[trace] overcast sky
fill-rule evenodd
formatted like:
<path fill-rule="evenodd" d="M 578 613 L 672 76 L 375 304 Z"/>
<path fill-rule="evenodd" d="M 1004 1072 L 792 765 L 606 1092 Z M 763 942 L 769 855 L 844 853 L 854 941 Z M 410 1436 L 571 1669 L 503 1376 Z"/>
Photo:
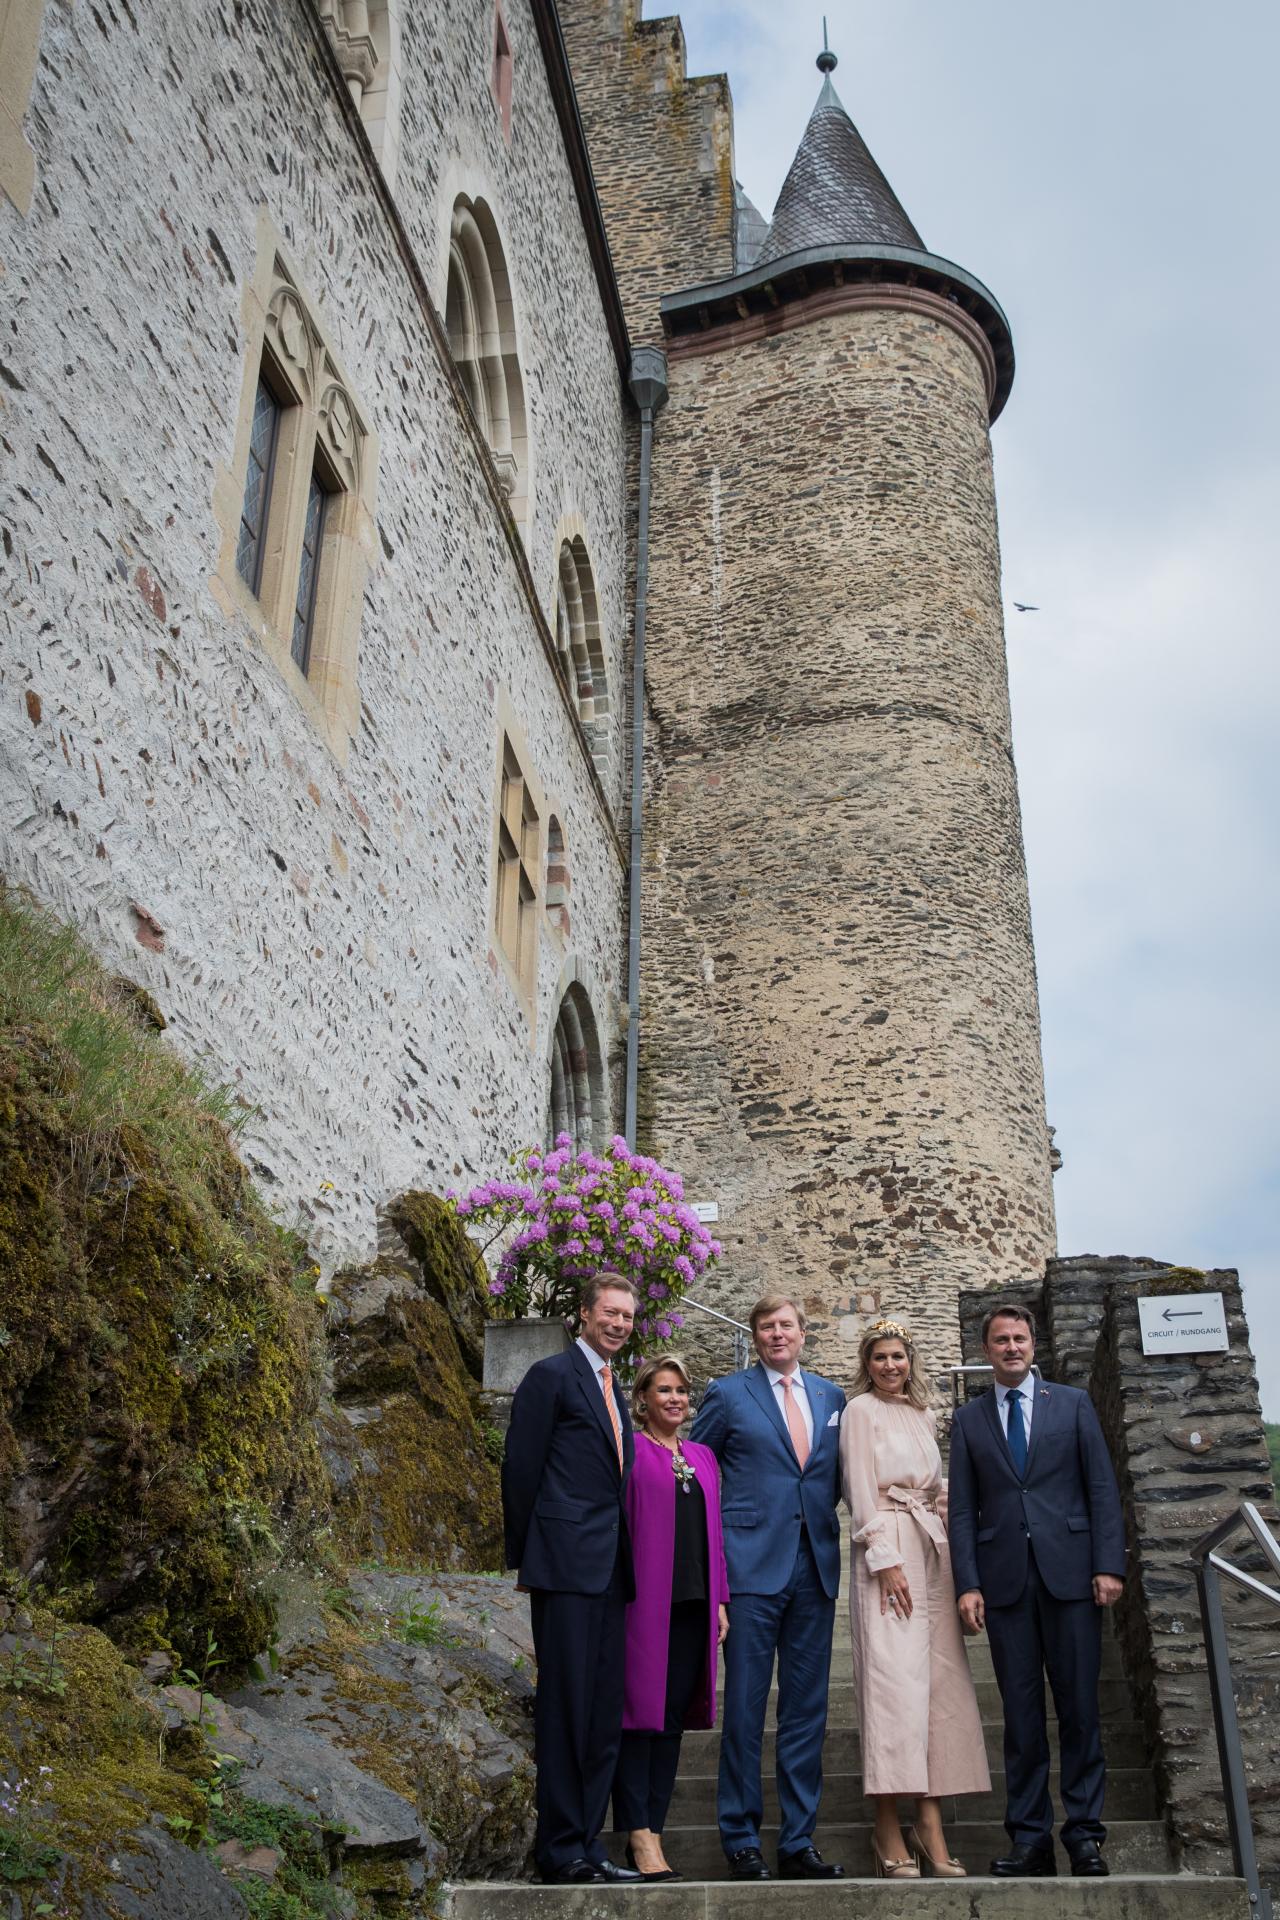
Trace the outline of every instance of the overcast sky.
<path fill-rule="evenodd" d="M 1056 1181 L 1060 1251 L 1149 1255 L 1191 1265 L 1240 1267 L 1268 1417 L 1280 1420 L 1280 1014 L 1277 1010 L 1280 688 L 1273 593 L 1280 512 L 1280 248 L 1274 86 L 1280 67 L 1280 8 L 1271 0 L 1223 0 L 1215 9 L 1176 0 L 825 0 L 839 94 L 929 248 L 979 275 L 1010 315 L 1019 365 L 1010 404 L 994 430 L 1015 731 L 1038 958 L 1050 1119 L 1066 1162 Z M 679 0 L 694 72 L 728 71 L 735 100 L 737 173 L 767 218 L 817 94 L 822 2 Z"/>

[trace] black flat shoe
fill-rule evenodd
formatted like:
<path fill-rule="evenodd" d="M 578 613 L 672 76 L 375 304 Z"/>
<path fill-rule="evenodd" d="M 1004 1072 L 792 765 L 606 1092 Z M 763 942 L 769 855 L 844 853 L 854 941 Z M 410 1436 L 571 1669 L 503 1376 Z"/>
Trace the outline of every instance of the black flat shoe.
<path fill-rule="evenodd" d="M 996 1877 L 1055 1877 L 1057 1872 L 1056 1860 L 1051 1846 L 1038 1846 L 1020 1842 L 1013 1846 L 1008 1854 L 990 1862 L 990 1873 Z"/>
<path fill-rule="evenodd" d="M 1101 1853 L 1099 1843 L 1093 1840 L 1075 1842 L 1068 1850 L 1072 1877 L 1106 1877 L 1109 1873 L 1109 1867 Z"/>
<path fill-rule="evenodd" d="M 732 1879 L 746 1881 L 764 1881 L 772 1879 L 772 1875 L 759 1848 L 753 1847 L 739 1850 L 727 1857 Z"/>
<path fill-rule="evenodd" d="M 820 1853 L 812 1844 L 794 1853 L 778 1857 L 778 1873 L 780 1878 L 799 1878 L 811 1880 L 828 1880 L 844 1877 L 844 1868 L 841 1864 L 824 1862 Z"/>
<path fill-rule="evenodd" d="M 548 1885 L 600 1884 L 606 1877 L 594 1863 L 584 1857 L 580 1857 L 559 1868 L 544 1871 L 541 1876 L 542 1883 Z"/>

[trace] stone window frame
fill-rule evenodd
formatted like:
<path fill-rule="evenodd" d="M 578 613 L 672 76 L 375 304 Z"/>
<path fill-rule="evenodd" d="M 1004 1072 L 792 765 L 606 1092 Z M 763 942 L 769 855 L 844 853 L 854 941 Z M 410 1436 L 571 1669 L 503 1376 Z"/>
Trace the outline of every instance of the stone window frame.
<path fill-rule="evenodd" d="M 576 1147 L 602 1149 L 613 1131 L 609 1084 L 599 1021 L 579 963 L 575 956 L 566 962 L 557 989 L 555 1018 L 552 1023 L 547 1052 L 548 1085 L 544 1126 L 545 1141 L 549 1146 L 561 1130 L 569 1133 Z"/>
<path fill-rule="evenodd" d="M 613 731 L 610 689 L 598 591 L 580 514 L 563 518 L 555 536 L 556 576 L 551 598 L 551 625 L 558 658 L 599 776 L 608 786 Z"/>
<path fill-rule="evenodd" d="M 562 942 L 567 941 L 570 934 L 570 909 L 571 875 L 566 835 L 563 826 L 563 809 L 553 803 L 547 818 L 544 905 L 547 923 L 554 936 Z"/>
<path fill-rule="evenodd" d="M 359 722 L 358 641 L 364 590 L 374 548 L 378 442 L 332 342 L 281 237 L 264 211 L 259 220 L 257 264 L 241 308 L 246 343 L 232 464 L 217 475 L 213 506 L 222 538 L 212 584 L 226 612 L 240 615 L 340 764 L 345 764 Z M 259 585 L 255 593 L 239 573 L 237 559 L 254 411 L 261 376 L 282 405 L 264 533 Z M 306 512 L 314 475 L 328 496 L 314 599 L 306 673 L 293 658 L 293 635 Z"/>
<path fill-rule="evenodd" d="M 492 891 L 490 915 L 491 961 L 502 970 L 533 1026 L 535 1019 L 535 1001 L 544 899 L 543 852 L 544 825 L 550 813 L 524 736 L 505 700 L 499 714 L 491 855 Z"/>
<path fill-rule="evenodd" d="M 512 287 L 501 237 L 491 206 L 484 198 L 461 192 L 454 199 L 450 217 L 444 319 L 449 346 L 478 426 L 488 446 L 516 524 L 527 545 L 532 522 L 531 440 Z"/>
<path fill-rule="evenodd" d="M 401 144 L 401 112 L 403 96 L 402 23 L 404 0 L 314 0 L 317 9 L 388 186 L 394 189 Z"/>
<path fill-rule="evenodd" d="M 38 63 L 40 37 L 46 0 L 0 0 L 0 188 L 24 219 L 30 208 L 35 182 L 35 155 L 23 125 L 32 92 Z"/>
<path fill-rule="evenodd" d="M 505 144 L 509 148 L 511 144 L 514 82 L 514 55 L 509 30 L 501 0 L 495 0 L 491 38 L 491 56 L 489 80 L 490 93 L 498 113 Z"/>

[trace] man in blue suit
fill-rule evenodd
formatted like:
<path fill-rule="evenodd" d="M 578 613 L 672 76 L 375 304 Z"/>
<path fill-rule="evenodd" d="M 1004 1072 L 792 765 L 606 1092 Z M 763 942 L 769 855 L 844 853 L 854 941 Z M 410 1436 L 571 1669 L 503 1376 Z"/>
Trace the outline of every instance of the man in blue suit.
<path fill-rule="evenodd" d="M 529 1591 L 538 1676 L 534 1718 L 537 1822 L 534 1852 L 543 1882 L 565 1885 L 639 1880 L 639 1873 L 608 1862 L 600 1841 L 620 1743 L 624 1696 L 625 1607 L 635 1591 L 623 1497 L 634 1458 L 634 1437 L 622 1390 L 613 1377 L 612 1362 L 631 1336 L 637 1295 L 629 1279 L 604 1271 L 585 1283 L 580 1299 L 580 1338 L 567 1352 L 534 1363 L 514 1395 L 502 1471 L 506 1563 L 519 1569 L 519 1585 Z"/>
<path fill-rule="evenodd" d="M 840 1577 L 838 1436 L 845 1396 L 842 1389 L 797 1365 L 805 1342 L 805 1311 L 791 1298 L 766 1294 L 749 1314 L 759 1362 L 746 1371 L 709 1384 L 690 1437 L 715 1451 L 722 1473 L 721 1503 L 733 1624 L 725 1644 L 724 1712 L 718 1787 L 718 1817 L 722 1843 L 735 1879 L 762 1880 L 771 1877 L 759 1845 L 763 1805 L 761 1767 L 765 1713 L 776 1653 L 778 1668 L 776 1763 L 780 1819 L 777 1866 L 782 1877 L 822 1879 L 842 1877 L 843 1867 L 824 1862 L 813 1841 L 821 1790 L 832 1632 Z"/>
<path fill-rule="evenodd" d="M 958 1409 L 953 1420 L 949 1465 L 949 1537 L 958 1608 L 965 1631 L 973 1635 L 986 1626 L 1003 1707 L 1009 1853 L 992 1862 L 991 1873 L 1011 1878 L 1055 1875 L 1043 1676 L 1047 1671 L 1058 1717 L 1064 1846 L 1074 1875 L 1105 1876 L 1103 1808 L 1105 1774 L 1098 1706 L 1102 1611 L 1120 1598 L 1125 1562 L 1124 1523 L 1115 1477 L 1095 1410 L 1085 1392 L 1042 1382 L 1031 1371 L 1035 1348 L 1034 1321 L 1025 1307 L 995 1308 L 983 1322 L 983 1346 L 994 1373 L 995 1389 Z"/>

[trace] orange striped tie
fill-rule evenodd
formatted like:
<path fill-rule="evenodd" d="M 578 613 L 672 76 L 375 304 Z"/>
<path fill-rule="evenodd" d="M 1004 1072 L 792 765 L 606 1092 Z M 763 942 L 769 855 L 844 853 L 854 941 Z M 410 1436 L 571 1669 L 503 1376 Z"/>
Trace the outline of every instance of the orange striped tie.
<path fill-rule="evenodd" d="M 600 1375 L 604 1397 L 613 1431 L 618 1454 L 619 1468 L 624 1469 L 624 1454 L 622 1434 L 620 1421 L 613 1394 L 611 1368 L 606 1364 L 601 1370 Z"/>

